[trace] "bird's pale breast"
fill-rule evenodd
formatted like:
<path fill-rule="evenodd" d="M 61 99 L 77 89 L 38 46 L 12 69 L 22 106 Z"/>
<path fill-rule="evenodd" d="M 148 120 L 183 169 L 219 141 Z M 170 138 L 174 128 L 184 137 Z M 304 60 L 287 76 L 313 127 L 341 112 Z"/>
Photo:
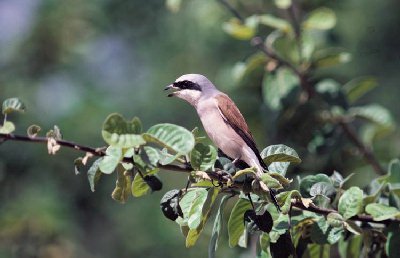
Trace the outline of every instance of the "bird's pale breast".
<path fill-rule="evenodd" d="M 230 125 L 226 123 L 221 115 L 217 105 L 214 99 L 210 99 L 208 100 L 204 100 L 200 102 L 197 107 L 197 111 L 206 132 L 210 138 L 218 148 L 222 150 L 225 154 L 234 159 L 240 158 L 243 146 L 246 146 L 245 142 L 240 138 Z"/>

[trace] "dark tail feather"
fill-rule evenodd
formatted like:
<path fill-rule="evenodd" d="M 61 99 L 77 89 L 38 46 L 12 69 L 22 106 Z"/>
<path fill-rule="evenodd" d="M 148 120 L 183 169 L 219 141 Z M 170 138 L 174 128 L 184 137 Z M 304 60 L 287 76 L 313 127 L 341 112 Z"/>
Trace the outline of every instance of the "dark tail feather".
<path fill-rule="evenodd" d="M 273 203 L 276 207 L 279 213 L 280 212 L 281 212 L 280 206 L 278 204 L 277 200 L 275 196 L 275 191 L 271 189 L 270 190 L 270 196 Z"/>

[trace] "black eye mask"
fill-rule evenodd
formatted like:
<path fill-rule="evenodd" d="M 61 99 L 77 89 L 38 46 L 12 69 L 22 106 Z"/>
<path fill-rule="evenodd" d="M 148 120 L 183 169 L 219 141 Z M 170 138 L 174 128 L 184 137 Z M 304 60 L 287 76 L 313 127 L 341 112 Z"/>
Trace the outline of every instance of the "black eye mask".
<path fill-rule="evenodd" d="M 175 82 L 174 81 L 173 86 L 174 86 L 179 88 L 183 90 L 184 89 L 196 90 L 201 91 L 201 90 L 200 86 L 196 83 L 186 80 L 183 81 Z"/>

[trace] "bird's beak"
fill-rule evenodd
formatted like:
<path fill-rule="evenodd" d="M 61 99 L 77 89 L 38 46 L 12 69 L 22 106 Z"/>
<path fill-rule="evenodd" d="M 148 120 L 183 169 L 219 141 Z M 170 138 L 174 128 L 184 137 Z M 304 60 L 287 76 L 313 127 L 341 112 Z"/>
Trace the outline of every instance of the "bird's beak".
<path fill-rule="evenodd" d="M 174 86 L 175 85 L 171 84 L 167 86 L 164 88 L 165 91 L 173 89 L 171 90 L 179 90 L 179 88 Z M 175 96 L 176 91 L 175 91 L 173 92 L 172 92 L 167 95 L 168 97 L 172 97 Z"/>

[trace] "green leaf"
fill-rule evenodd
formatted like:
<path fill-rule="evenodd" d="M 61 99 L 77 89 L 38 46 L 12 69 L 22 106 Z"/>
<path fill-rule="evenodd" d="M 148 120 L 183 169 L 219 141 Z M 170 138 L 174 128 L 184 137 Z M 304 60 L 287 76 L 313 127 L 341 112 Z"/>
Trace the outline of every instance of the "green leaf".
<path fill-rule="evenodd" d="M 331 203 L 331 199 L 323 195 L 319 195 L 320 194 L 316 195 L 316 196 L 312 198 L 313 203 L 317 206 L 323 208 L 328 208 L 329 204 Z"/>
<path fill-rule="evenodd" d="M 385 183 L 381 184 L 380 184 L 378 189 L 373 194 L 365 196 L 363 199 L 363 205 L 365 206 L 371 203 L 373 203 L 377 202 L 380 196 L 382 191 L 386 185 Z M 376 181 L 372 181 L 376 183 L 378 182 Z"/>
<path fill-rule="evenodd" d="M 143 147 L 143 148 L 146 155 L 150 164 L 154 166 L 157 166 L 158 163 L 161 158 L 160 151 L 157 149 L 152 147 L 146 146 Z"/>
<path fill-rule="evenodd" d="M 323 195 L 327 197 L 333 197 L 334 194 L 335 196 L 336 191 L 334 187 L 331 182 L 316 182 L 310 189 L 310 194 L 313 198 L 314 197 L 318 195 Z"/>
<path fill-rule="evenodd" d="M 117 166 L 117 175 L 116 186 L 111 195 L 113 199 L 121 203 L 125 203 L 128 198 L 130 193 L 131 183 L 131 178 L 129 174 L 127 173 L 122 165 Z"/>
<path fill-rule="evenodd" d="M 235 38 L 241 40 L 248 40 L 252 38 L 255 34 L 256 33 L 256 29 L 254 27 L 247 24 L 243 24 L 241 21 L 236 18 L 233 18 L 229 20 L 230 21 L 224 23 L 222 28 L 226 33 Z"/>
<path fill-rule="evenodd" d="M 389 224 L 388 231 L 387 240 L 385 246 L 385 251 L 389 258 L 396 258 L 400 257 L 400 250 L 399 246 L 400 240 L 400 231 L 399 224 L 394 223 L 390 225 Z"/>
<path fill-rule="evenodd" d="M 332 227 L 338 227 L 342 228 L 344 224 L 344 219 L 340 214 L 335 212 L 332 212 L 327 215 L 327 223 Z"/>
<path fill-rule="evenodd" d="M 389 176 L 387 180 L 388 183 L 395 184 L 399 184 L 400 182 L 400 161 L 399 159 L 395 159 L 390 161 L 388 172 Z"/>
<path fill-rule="evenodd" d="M 118 147 L 110 146 L 106 149 L 106 154 L 100 162 L 99 167 L 101 171 L 102 172 L 106 174 L 111 174 L 115 169 L 119 163 L 122 159 L 122 149 Z"/>
<path fill-rule="evenodd" d="M 131 123 L 133 131 L 135 134 L 139 134 L 142 133 L 142 125 L 141 121 L 138 117 L 134 117 L 131 121 L 130 123 Z"/>
<path fill-rule="evenodd" d="M 283 187 L 289 187 L 290 183 L 294 180 L 290 179 L 289 179 L 285 177 L 281 174 L 276 172 L 269 172 L 268 174 L 273 178 L 277 180 Z"/>
<path fill-rule="evenodd" d="M 102 134 L 103 138 L 109 145 L 121 148 L 125 148 L 138 147 L 146 143 L 141 135 L 139 135 L 141 130 L 141 126 L 140 122 L 138 118 L 134 118 L 130 121 L 126 121 L 120 114 L 114 113 L 108 116 L 103 124 Z"/>
<path fill-rule="evenodd" d="M 194 245 L 195 244 L 203 229 L 210 215 L 210 213 L 211 209 L 220 190 L 219 188 L 215 187 L 208 189 L 207 198 L 202 209 L 202 215 L 200 224 L 195 228 L 189 230 L 189 231 L 186 238 L 186 247 L 190 247 Z M 192 211 L 192 206 L 191 209 Z"/>
<path fill-rule="evenodd" d="M 280 67 L 275 72 L 265 73 L 262 84 L 263 93 L 264 101 L 270 108 L 274 110 L 278 110 L 281 106 L 281 100 L 293 89 L 299 85 L 299 80 L 297 76 L 288 68 L 284 67 Z"/>
<path fill-rule="evenodd" d="M 312 11 L 306 20 L 302 23 L 303 28 L 308 29 L 326 30 L 330 29 L 334 27 L 336 23 L 336 16 L 334 12 L 330 9 L 325 7 L 321 7 Z"/>
<path fill-rule="evenodd" d="M 353 186 L 344 192 L 342 196 L 340 197 L 338 207 L 339 213 L 346 219 L 348 219 L 358 214 L 362 213 L 363 209 L 363 191 L 358 187 Z"/>
<path fill-rule="evenodd" d="M 172 124 L 165 123 L 163 124 L 158 124 L 153 126 L 148 129 L 147 133 L 143 134 L 144 139 L 147 141 L 157 143 L 171 151 L 178 154 L 185 155 L 189 153 L 193 149 L 195 144 L 195 140 L 193 134 L 189 131 L 183 127 Z"/>
<path fill-rule="evenodd" d="M 244 199 L 238 199 L 238 200 L 232 210 L 228 221 L 228 225 L 229 245 L 231 247 L 233 247 L 237 245 L 240 237 L 242 235 L 244 228 L 244 221 L 243 223 L 244 215 L 245 211 L 252 208 L 252 207 L 249 201 Z"/>
<path fill-rule="evenodd" d="M 91 190 L 93 193 L 95 190 L 95 186 L 99 180 L 102 173 L 101 172 L 99 168 L 100 161 L 104 158 L 100 158 L 93 162 L 87 173 L 87 175 Z"/>
<path fill-rule="evenodd" d="M 213 258 L 215 257 L 215 253 L 217 249 L 218 245 L 218 241 L 222 226 L 223 222 L 223 210 L 227 201 L 230 197 L 231 196 L 226 195 L 222 197 L 222 198 L 215 218 L 209 245 L 208 252 L 208 256 L 209 258 Z"/>
<path fill-rule="evenodd" d="M 344 225 L 345 229 L 352 233 L 356 235 L 360 235 L 364 233 L 363 232 L 362 228 L 359 227 L 355 222 L 351 220 L 348 220 L 344 222 Z"/>
<path fill-rule="evenodd" d="M 372 204 L 368 204 L 365 208 L 366 213 L 370 214 L 374 219 L 376 221 L 380 221 L 389 219 L 397 217 L 400 217 L 400 212 L 397 208 L 378 203 L 370 203 Z"/>
<path fill-rule="evenodd" d="M 179 202 L 183 215 L 183 217 L 182 218 L 178 217 L 176 220 L 177 223 L 181 226 L 187 226 L 188 219 L 189 217 L 189 213 L 192 205 L 197 195 L 198 190 L 199 191 L 203 191 L 202 188 L 189 188 L 187 192 L 183 196 Z M 187 228 L 188 230 L 190 229 L 188 228 Z"/>
<path fill-rule="evenodd" d="M 328 49 L 326 49 L 318 51 L 316 51 L 313 57 L 313 62 L 316 67 L 321 68 L 329 67 L 334 66 L 340 64 L 348 63 L 351 59 L 351 54 L 340 49 L 332 48 Z"/>
<path fill-rule="evenodd" d="M 275 5 L 279 8 L 281 9 L 285 9 L 289 8 L 292 4 L 292 0 L 274 0 Z"/>
<path fill-rule="evenodd" d="M 192 187 L 203 187 L 205 188 L 214 187 L 213 182 L 212 182 L 208 180 L 200 180 L 196 182 L 191 184 Z"/>
<path fill-rule="evenodd" d="M 278 30 L 275 30 L 267 36 L 265 43 L 268 48 L 269 48 L 282 59 L 286 60 L 290 63 L 296 64 L 300 64 L 301 58 L 300 52 L 307 51 L 311 50 L 306 48 L 311 45 L 307 45 L 305 49 L 299 50 L 299 45 L 294 37 L 289 37 L 284 33 Z M 276 69 L 266 69 L 270 71 L 274 71 Z M 303 41 L 306 37 L 300 39 Z M 309 43 L 308 41 L 303 43 Z"/>
<path fill-rule="evenodd" d="M 276 194 L 276 198 L 281 209 L 282 214 L 288 214 L 290 210 L 291 204 L 292 199 L 301 199 L 302 196 L 301 195 L 298 190 L 291 190 L 293 191 L 288 191 L 280 193 L 277 196 Z"/>
<path fill-rule="evenodd" d="M 270 248 L 270 238 L 268 234 L 268 233 L 263 232 L 260 237 L 260 247 L 262 251 L 261 258 L 270 258 L 271 256 L 269 246 Z"/>
<path fill-rule="evenodd" d="M 309 257 L 312 258 L 330 258 L 330 245 L 326 244 L 323 245 L 319 244 L 309 244 L 307 247 L 308 257 Z M 307 257 L 307 256 L 304 255 L 303 257 Z"/>
<path fill-rule="evenodd" d="M 278 180 L 270 176 L 269 173 L 263 173 L 261 176 L 261 181 L 265 183 L 268 188 L 273 189 L 283 189 L 283 187 Z"/>
<path fill-rule="evenodd" d="M 264 161 L 267 165 L 272 163 L 275 162 L 288 162 L 292 163 L 297 164 L 301 162 L 301 160 L 295 150 L 285 145 L 281 144 L 277 145 L 271 145 L 265 148 L 260 154 Z"/>
<path fill-rule="evenodd" d="M 26 109 L 25 105 L 20 99 L 16 98 L 9 98 L 5 100 L 4 101 L 2 105 L 2 112 L 4 115 L 8 114 L 12 112 L 24 112 Z"/>
<path fill-rule="evenodd" d="M 288 33 L 292 31 L 292 28 L 289 22 L 285 20 L 274 16 L 269 14 L 263 14 L 265 15 L 261 15 L 257 16 L 258 19 L 258 23 L 263 25 L 271 27 Z"/>
<path fill-rule="evenodd" d="M 321 244 L 330 244 L 332 245 L 339 241 L 342 236 L 342 233 L 345 231 L 340 227 L 333 227 L 329 225 L 327 221 L 323 218 L 320 218 L 317 222 L 312 225 L 311 230 L 311 239 L 314 243 Z"/>
<path fill-rule="evenodd" d="M 256 175 L 256 171 L 255 168 L 245 168 L 247 169 L 240 170 L 235 173 L 232 177 L 232 180 L 236 180 L 241 177 L 245 175 L 249 175 L 254 176 Z"/>
<path fill-rule="evenodd" d="M 348 110 L 349 114 L 356 117 L 362 118 L 381 126 L 389 127 L 393 125 L 393 119 L 389 111 L 385 108 L 377 104 L 370 104 L 372 105 L 368 105 L 360 107 L 353 107 Z"/>
<path fill-rule="evenodd" d="M 398 159 L 394 159 L 390 161 L 388 170 L 388 174 L 380 177 L 377 180 L 380 184 L 389 183 L 389 187 L 391 190 L 395 189 L 400 188 L 400 160 Z"/>
<path fill-rule="evenodd" d="M 300 45 L 301 49 L 302 50 L 297 52 L 301 52 L 299 57 L 299 61 L 304 61 L 309 62 L 312 58 L 313 55 L 315 51 L 316 46 L 316 42 L 314 34 L 312 33 L 303 32 L 300 39 L 301 41 L 300 43 L 302 44 Z"/>
<path fill-rule="evenodd" d="M 0 127 L 0 133 L 4 134 L 8 134 L 12 133 L 15 129 L 15 125 L 11 122 L 9 121 L 5 121 L 3 125 L 1 126 Z"/>
<path fill-rule="evenodd" d="M 36 125 L 30 125 L 27 130 L 27 135 L 32 138 L 36 137 L 39 132 L 40 132 L 41 128 L 40 126 Z"/>
<path fill-rule="evenodd" d="M 209 145 L 205 145 L 201 143 L 197 143 L 192 151 L 191 150 L 190 156 L 190 160 L 192 167 L 196 170 L 206 171 L 212 168 L 213 167 L 217 157 L 217 151 L 213 146 Z"/>
<path fill-rule="evenodd" d="M 378 86 L 378 84 L 377 80 L 373 77 L 361 77 L 352 80 L 345 84 L 342 88 L 346 94 L 348 99 L 350 103 L 353 103 L 361 97 L 373 89 Z"/>
<path fill-rule="evenodd" d="M 131 189 L 133 197 L 140 197 L 146 194 L 150 189 L 149 185 L 146 182 L 140 175 L 139 173 L 136 173 L 133 180 Z M 158 172 L 158 169 L 154 169 L 147 172 L 144 176 L 157 174 L 156 173 Z"/>
<path fill-rule="evenodd" d="M 166 165 L 171 163 L 175 161 L 175 160 L 181 156 L 182 155 L 178 153 L 174 155 L 173 155 L 169 153 L 168 152 L 166 148 L 164 148 L 160 153 L 159 151 L 160 157 L 160 158 L 158 162 L 162 165 Z"/>
<path fill-rule="evenodd" d="M 306 198 L 311 198 L 312 196 L 310 193 L 311 187 L 315 184 L 319 182 L 321 182 L 332 183 L 330 179 L 327 175 L 323 174 L 318 174 L 314 175 L 311 175 L 307 176 L 302 179 L 301 179 L 299 188 L 300 190 L 301 195 Z"/>
<path fill-rule="evenodd" d="M 274 172 L 278 173 L 283 176 L 285 175 L 290 164 L 290 162 L 274 162 L 269 165 L 268 166 L 268 171 Z"/>
<path fill-rule="evenodd" d="M 174 13 L 177 13 L 180 9 L 182 0 L 166 0 L 166 6 L 168 10 Z"/>
<path fill-rule="evenodd" d="M 200 189 L 202 190 L 196 191 L 196 196 L 194 199 L 194 201 L 191 206 L 189 213 L 188 223 L 189 229 L 194 229 L 198 227 L 201 222 L 202 218 L 202 210 L 205 202 L 207 198 L 208 191 L 204 188 Z"/>
<path fill-rule="evenodd" d="M 362 236 L 353 236 L 348 239 L 343 239 L 345 238 L 340 239 L 339 243 L 338 244 L 339 249 L 340 257 L 345 258 L 357 257 L 361 257 L 360 254 L 362 247 L 363 240 Z"/>

